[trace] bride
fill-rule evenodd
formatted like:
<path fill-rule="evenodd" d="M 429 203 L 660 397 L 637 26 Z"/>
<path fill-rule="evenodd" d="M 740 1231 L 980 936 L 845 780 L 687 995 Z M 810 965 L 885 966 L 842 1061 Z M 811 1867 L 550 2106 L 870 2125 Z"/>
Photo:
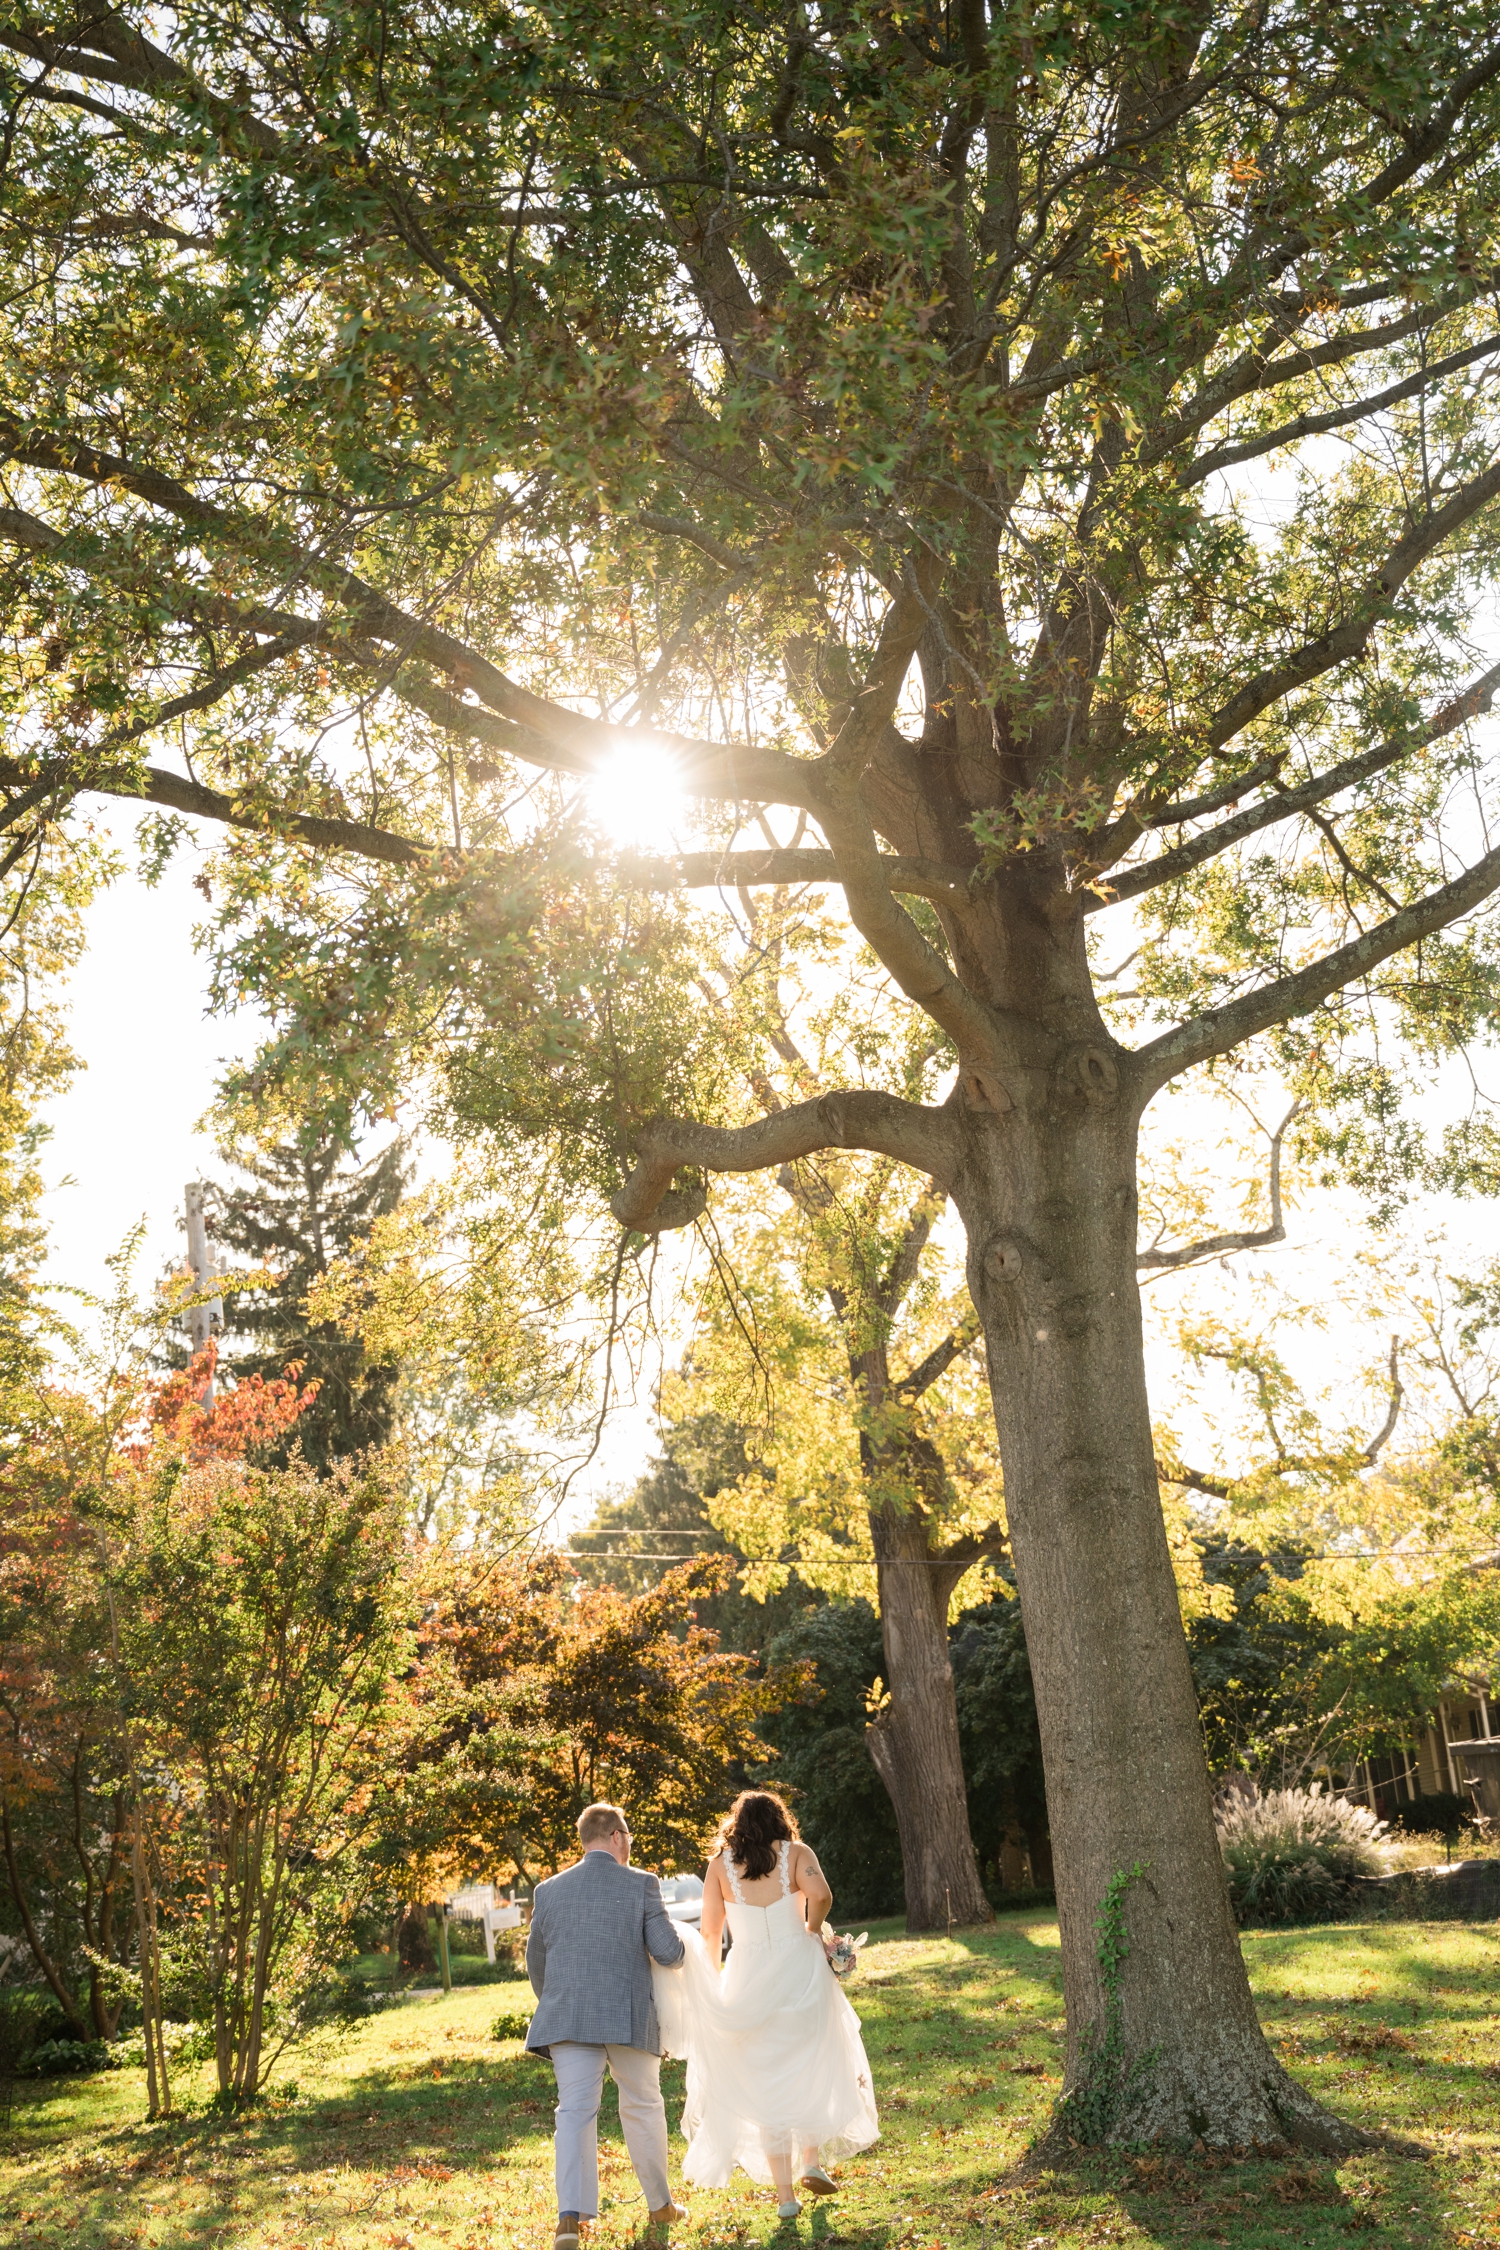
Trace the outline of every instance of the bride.
<path fill-rule="evenodd" d="M 689 2144 L 683 2177 L 706 2188 L 726 2185 L 736 2165 L 777 2190 L 779 2217 L 791 2220 L 801 2209 L 794 2181 L 814 2195 L 837 2192 L 823 2165 L 875 2143 L 879 2124 L 857 2017 L 827 1963 L 833 1936 L 824 1923 L 833 1897 L 818 1863 L 781 1799 L 768 1791 L 745 1791 L 724 1820 L 705 1878 L 700 1937 L 686 1929 L 687 1952 L 681 1971 L 654 1969 L 663 2042 L 669 2052 L 687 2055 L 687 2098 L 681 2127 Z M 718 1968 L 726 1917 L 733 1943 L 726 1967 Z"/>

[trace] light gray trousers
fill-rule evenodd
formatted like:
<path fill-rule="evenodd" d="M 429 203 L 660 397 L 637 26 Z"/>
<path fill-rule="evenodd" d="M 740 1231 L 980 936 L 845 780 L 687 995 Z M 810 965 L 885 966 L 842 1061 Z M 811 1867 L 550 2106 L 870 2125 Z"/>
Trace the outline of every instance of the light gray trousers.
<path fill-rule="evenodd" d="M 600 2045 L 553 2041 L 550 2050 L 559 2095 L 554 2116 L 557 2208 L 590 2220 L 598 2216 L 597 2118 L 606 2064 L 618 2090 L 619 2110 L 627 2151 L 650 2210 L 660 2210 L 669 2202 L 667 2121 L 659 2083 L 660 2057 L 624 2044 Z"/>

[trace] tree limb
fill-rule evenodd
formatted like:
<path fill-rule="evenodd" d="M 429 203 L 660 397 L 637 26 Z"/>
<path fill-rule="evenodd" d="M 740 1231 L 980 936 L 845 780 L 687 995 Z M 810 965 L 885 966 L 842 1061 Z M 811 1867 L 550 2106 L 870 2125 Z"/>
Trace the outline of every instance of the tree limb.
<path fill-rule="evenodd" d="M 1137 1254 L 1136 1269 L 1179 1269 L 1208 1258 L 1242 1250 L 1267 1247 L 1286 1239 L 1281 1194 L 1281 1166 L 1284 1135 L 1303 1107 L 1301 1100 L 1294 1101 L 1270 1140 L 1269 1194 L 1272 1220 L 1267 1228 L 1226 1233 L 1195 1242 L 1172 1251 L 1152 1249 Z"/>
<path fill-rule="evenodd" d="M 989 1006 L 966 986 L 893 895 L 868 817 L 859 805 L 857 791 L 846 784 L 822 797 L 813 809 L 838 862 L 850 919 L 907 997 L 924 1010 L 955 1041 L 963 1065 L 980 1072 L 991 1084 L 999 1020 Z"/>
<path fill-rule="evenodd" d="M 1306 413 L 1254 438 L 1219 447 L 1189 463 L 1178 479 L 1180 488 L 1188 489 L 1215 473 L 1249 461 L 1298 440 L 1340 429 L 1417 395 L 1433 381 L 1500 351 L 1500 336 L 1494 336 L 1431 363 L 1408 378 L 1362 400 L 1318 414 Z"/>
<path fill-rule="evenodd" d="M 671 858 L 626 856 L 620 864 L 621 879 L 628 887 L 654 890 L 775 886 L 844 882 L 839 862 L 834 852 L 803 847 L 753 851 L 683 854 Z M 969 871 L 957 865 L 883 852 L 879 854 L 880 871 L 893 892 L 939 900 L 956 900 L 967 896 Z"/>
<path fill-rule="evenodd" d="M 917 1277 L 923 1251 L 946 1201 L 944 1191 L 929 1185 L 922 1192 L 910 1213 L 884 1279 L 875 1293 L 876 1306 L 888 1320 L 893 1319 Z"/>
<path fill-rule="evenodd" d="M 1177 444 L 1243 397 L 1280 387 L 1306 374 L 1391 345 L 1431 328 L 1459 308 L 1459 300 L 1449 300 L 1440 305 L 1425 305 L 1399 320 L 1372 329 L 1349 331 L 1275 361 L 1266 361 L 1251 351 L 1213 380 L 1170 421 L 1146 440 L 1139 457 L 1147 466 L 1165 457 Z M 1200 462 L 1186 463 L 1182 482 L 1197 483 Z"/>
<path fill-rule="evenodd" d="M 1158 1460 L 1156 1466 L 1158 1478 L 1164 1482 L 1220 1499 L 1227 1499 L 1234 1487 L 1231 1483 L 1196 1470 L 1179 1465 L 1170 1467 Z"/>
<path fill-rule="evenodd" d="M 977 1314 L 972 1314 L 945 1338 L 906 1376 L 891 1385 L 892 1396 L 905 1400 L 914 1400 L 923 1395 L 978 1338 L 981 1332 L 981 1325 Z"/>
<path fill-rule="evenodd" d="M 1500 684 L 1500 664 L 1495 665 L 1421 727 L 1406 731 L 1298 785 L 1276 792 L 1203 833 L 1111 878 L 1107 897 L 1090 897 L 1085 904 L 1087 912 L 1140 895 L 1180 877 L 1254 833 L 1303 812 L 1399 761 L 1403 757 L 1446 736 L 1471 718 L 1488 711 Z M 1188 807 L 1179 807 L 1178 817 L 1187 817 Z M 1247 786 L 1248 776 L 1235 786 Z"/>
<path fill-rule="evenodd" d="M 683 1167 L 738 1174 L 775 1167 L 827 1148 L 854 1148 L 889 1156 L 933 1177 L 944 1188 L 958 1160 L 957 1134 L 945 1112 L 871 1090 L 828 1094 L 735 1129 L 664 1117 L 646 1125 L 639 1138 L 634 1168 L 610 1204 L 614 1215 L 629 1229 L 652 1233 L 690 1223 L 699 1212 L 674 1199 L 668 1215 L 657 1218 L 675 1172 Z"/>
<path fill-rule="evenodd" d="M 392 865 L 423 866 L 431 856 L 434 848 L 369 825 L 290 811 L 283 806 L 241 801 L 163 769 L 150 766 L 95 772 L 73 760 L 49 761 L 42 771 L 49 791 L 69 785 L 77 793 L 90 793 L 165 806 L 178 812 L 267 836 L 285 836 L 326 849 L 348 851 Z M 0 786 L 33 787 L 35 762 L 0 756 Z"/>
<path fill-rule="evenodd" d="M 1137 1050 L 1129 1063 L 1138 1086 L 1154 1091 L 1193 1065 L 1226 1051 L 1274 1024 L 1311 1010 L 1328 996 L 1408 946 L 1459 919 L 1500 889 L 1500 851 L 1497 847 L 1460 876 L 1302 970 L 1188 1020 Z"/>
<path fill-rule="evenodd" d="M 779 802 L 811 810 L 813 762 L 770 750 L 682 737 L 656 728 L 632 729 L 589 718 L 530 692 L 456 637 L 409 614 L 354 573 L 289 541 L 275 542 L 278 560 L 295 566 L 305 582 L 339 602 L 365 634 L 427 664 L 475 694 L 488 708 L 525 732 L 514 741 L 515 754 L 534 764 L 588 773 L 604 768 L 633 737 L 644 737 L 675 759 L 677 785 L 689 793 L 736 801 Z M 263 559 L 268 545 L 265 529 L 213 505 L 164 472 L 104 452 L 74 438 L 57 438 L 0 415 L 0 453 L 35 468 L 102 487 L 119 487 L 193 527 L 195 533 Z M 10 536 L 20 511 L 3 510 L 0 521 Z"/>
<path fill-rule="evenodd" d="M 1459 488 L 1443 506 L 1430 511 L 1391 547 L 1382 566 L 1369 578 L 1354 609 L 1337 625 L 1298 648 L 1244 684 L 1208 722 L 1201 734 L 1205 747 L 1216 748 L 1229 741 L 1273 702 L 1361 653 L 1405 581 L 1454 532 L 1500 494 L 1500 460 Z"/>
<path fill-rule="evenodd" d="M 943 1613 L 957 1583 L 975 1563 L 1004 1552 L 1008 1546 L 1008 1534 L 1003 1526 L 995 1523 L 978 1532 L 959 1535 L 931 1559 L 934 1599 Z"/>
<path fill-rule="evenodd" d="M 1247 792 L 1273 776 L 1285 762 L 1288 752 L 1277 752 L 1267 756 L 1242 772 L 1223 781 L 1210 790 L 1190 799 L 1152 805 L 1148 803 L 1131 808 L 1131 817 L 1141 830 L 1182 824 L 1211 814 L 1233 804 Z"/>
<path fill-rule="evenodd" d="M 1388 1411 L 1380 1428 L 1364 1449 L 1362 1456 L 1366 1464 L 1373 1467 L 1379 1455 L 1395 1431 L 1404 1398 L 1404 1390 L 1399 1378 L 1399 1337 L 1392 1335 L 1388 1362 L 1389 1376 L 1389 1396 Z"/>

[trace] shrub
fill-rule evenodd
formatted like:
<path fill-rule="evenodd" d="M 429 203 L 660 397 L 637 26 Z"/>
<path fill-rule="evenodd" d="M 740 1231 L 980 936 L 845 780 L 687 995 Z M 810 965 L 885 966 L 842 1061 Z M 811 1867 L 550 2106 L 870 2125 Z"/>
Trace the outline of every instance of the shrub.
<path fill-rule="evenodd" d="M 0 2078 L 25 2075 L 31 2057 L 44 2043 L 76 2041 L 77 2031 L 48 1989 L 39 1986 L 18 1987 L 0 1994 Z"/>
<path fill-rule="evenodd" d="M 1450 1844 L 1463 1830 L 1474 1825 L 1474 1807 L 1466 1795 L 1446 1791 L 1423 1793 L 1397 1807 L 1391 1817 L 1391 1825 L 1410 1833 L 1437 1835 Z"/>
<path fill-rule="evenodd" d="M 505 2011 L 497 2015 L 492 2025 L 491 2036 L 497 2040 L 524 2039 L 529 2028 L 532 2010 L 521 2010 Z"/>
<path fill-rule="evenodd" d="M 117 2066 L 120 2059 L 103 2040 L 80 2041 L 70 2038 L 48 2040 L 33 2048 L 18 2068 L 17 2075 L 27 2077 L 41 2077 L 92 2073 Z"/>
<path fill-rule="evenodd" d="M 1386 1825 L 1366 1809 L 1326 1795 L 1316 1783 L 1311 1789 L 1289 1789 L 1232 1801 L 1215 1815 L 1236 1918 L 1242 1923 L 1291 1923 L 1330 1920 L 1346 1909 L 1355 1882 L 1384 1871 L 1379 1841 Z"/>

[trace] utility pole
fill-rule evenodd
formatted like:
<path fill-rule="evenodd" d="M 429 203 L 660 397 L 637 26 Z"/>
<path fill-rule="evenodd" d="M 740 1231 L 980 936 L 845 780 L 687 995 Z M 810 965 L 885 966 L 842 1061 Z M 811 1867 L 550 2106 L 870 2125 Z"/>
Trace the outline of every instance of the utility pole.
<path fill-rule="evenodd" d="M 202 1182 L 189 1182 L 185 1188 L 185 1211 L 189 1262 L 198 1299 L 188 1309 L 188 1324 L 192 1350 L 195 1354 L 224 1330 L 223 1299 L 204 1295 L 215 1277 L 214 1262 L 208 1239 L 204 1208 L 204 1190 Z M 201 1397 L 205 1409 L 213 1408 L 216 1385 L 211 1374 Z"/>

